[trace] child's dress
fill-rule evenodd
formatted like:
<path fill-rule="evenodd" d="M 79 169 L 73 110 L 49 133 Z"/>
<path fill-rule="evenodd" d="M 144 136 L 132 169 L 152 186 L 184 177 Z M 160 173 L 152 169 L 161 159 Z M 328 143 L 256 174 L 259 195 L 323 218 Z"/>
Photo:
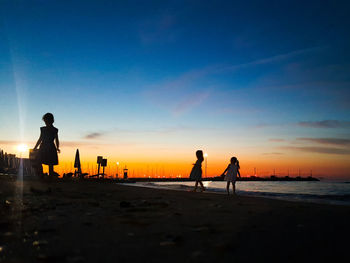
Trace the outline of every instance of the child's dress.
<path fill-rule="evenodd" d="M 190 179 L 197 181 L 200 181 L 202 178 L 202 166 L 201 168 L 202 162 L 199 160 L 197 160 L 192 169 L 190 175 Z"/>
<path fill-rule="evenodd" d="M 238 170 L 236 165 L 229 164 L 229 167 L 227 171 L 226 175 L 224 179 L 225 181 L 234 182 L 235 182 L 237 178 L 237 174 Z"/>
<path fill-rule="evenodd" d="M 40 128 L 42 141 L 40 145 L 39 152 L 39 157 L 42 164 L 51 165 L 57 165 L 58 163 L 58 158 L 57 151 L 56 147 L 54 143 L 54 139 L 56 138 L 58 131 L 58 129 L 52 126 L 45 126 L 47 127 L 42 127 Z"/>

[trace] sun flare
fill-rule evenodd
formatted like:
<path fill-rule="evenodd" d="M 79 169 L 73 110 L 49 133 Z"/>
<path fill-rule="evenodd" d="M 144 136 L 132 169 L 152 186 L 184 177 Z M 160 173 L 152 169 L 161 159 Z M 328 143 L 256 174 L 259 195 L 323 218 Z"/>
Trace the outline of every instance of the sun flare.
<path fill-rule="evenodd" d="M 19 144 L 19 146 L 18 144 L 16 148 L 17 150 L 17 151 L 22 153 L 27 152 L 29 148 L 28 149 L 28 145 L 24 144 Z"/>

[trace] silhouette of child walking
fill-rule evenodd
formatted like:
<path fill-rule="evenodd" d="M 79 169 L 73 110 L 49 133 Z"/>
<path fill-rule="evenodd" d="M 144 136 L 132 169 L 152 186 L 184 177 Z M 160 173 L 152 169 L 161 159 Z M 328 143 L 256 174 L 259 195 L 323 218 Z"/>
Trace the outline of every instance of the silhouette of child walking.
<path fill-rule="evenodd" d="M 58 164 L 58 157 L 57 152 L 60 153 L 59 144 L 58 133 L 58 129 L 53 126 L 54 120 L 54 116 L 50 113 L 46 113 L 42 118 L 46 126 L 40 128 L 41 132 L 40 136 L 34 148 L 35 151 L 40 144 L 40 147 L 38 153 L 38 157 L 41 164 L 49 165 L 49 176 L 58 176 L 58 174 L 54 171 L 53 166 Z"/>
<path fill-rule="evenodd" d="M 196 181 L 194 191 L 193 189 L 194 193 L 197 189 L 199 183 L 201 187 L 201 191 L 202 193 L 205 189 L 202 182 L 202 168 L 201 166 L 204 159 L 202 150 L 197 150 L 196 153 L 197 160 L 192 169 L 190 175 L 190 179 L 194 180 Z"/>
<path fill-rule="evenodd" d="M 229 194 L 229 190 L 230 182 L 232 183 L 233 193 L 234 196 L 236 194 L 235 189 L 235 185 L 237 177 L 237 173 L 240 178 L 241 176 L 239 170 L 240 168 L 238 159 L 236 157 L 232 157 L 230 161 L 230 163 L 223 173 L 222 176 L 224 176 L 225 175 L 224 180 L 227 181 L 227 185 L 226 188 L 228 196 Z M 226 173 L 226 175 L 224 174 Z"/>

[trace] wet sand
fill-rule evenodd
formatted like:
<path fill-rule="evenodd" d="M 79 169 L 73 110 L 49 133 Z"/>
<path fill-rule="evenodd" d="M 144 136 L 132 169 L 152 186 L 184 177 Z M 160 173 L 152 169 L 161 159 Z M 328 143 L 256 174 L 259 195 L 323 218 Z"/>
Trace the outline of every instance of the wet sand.
<path fill-rule="evenodd" d="M 21 183 L 8 176 L 0 176 L 0 262 L 7 262 L 239 262 L 264 262 L 272 259 L 287 262 L 305 261 L 318 262 L 334 261 L 336 257 L 347 256 L 348 242 L 350 235 L 350 207 L 292 202 L 250 197 L 229 197 L 220 194 L 150 189 L 95 181 L 25 180 L 21 192 Z"/>

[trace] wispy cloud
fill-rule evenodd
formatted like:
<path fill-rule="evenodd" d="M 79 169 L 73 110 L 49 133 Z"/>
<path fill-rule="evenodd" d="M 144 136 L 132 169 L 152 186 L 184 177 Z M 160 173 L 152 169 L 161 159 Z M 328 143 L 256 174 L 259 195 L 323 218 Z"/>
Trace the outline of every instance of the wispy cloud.
<path fill-rule="evenodd" d="M 350 139 L 334 138 L 297 138 L 298 141 L 301 141 L 314 143 L 331 145 L 344 146 L 350 145 Z"/>
<path fill-rule="evenodd" d="M 197 131 L 199 127 L 177 124 L 179 125 L 168 125 L 164 126 L 160 125 L 150 128 L 139 128 L 135 129 L 119 128 L 114 128 L 108 131 L 100 132 L 95 132 L 83 137 L 84 140 L 89 135 L 90 139 L 103 137 L 108 134 L 108 138 L 105 136 L 106 141 L 110 141 L 114 138 L 123 138 L 126 136 L 130 135 L 134 137 L 136 136 L 148 134 L 146 135 L 155 135 L 155 136 L 181 132 L 188 131 Z M 207 128 L 207 130 L 216 130 L 213 128 Z M 90 144 L 89 140 L 83 142 Z M 95 142 L 91 142 L 91 144 L 95 144 Z M 122 142 L 118 142 L 118 144 L 120 143 Z M 99 143 L 100 144 L 101 140 Z"/>
<path fill-rule="evenodd" d="M 99 142 L 97 143 L 90 141 L 62 141 L 64 142 L 60 142 L 60 143 L 62 147 L 75 148 L 83 147 L 96 148 L 101 148 L 115 145 L 122 146 L 132 146 L 136 145 L 136 143 L 130 142 L 107 142 L 103 143 Z"/>
<path fill-rule="evenodd" d="M 205 91 L 207 92 L 203 92 L 192 94 L 188 97 L 181 101 L 176 105 L 172 111 L 175 116 L 178 116 L 201 104 L 209 97 L 210 93 L 211 92 Z"/>
<path fill-rule="evenodd" d="M 228 71 L 233 71 L 244 68 L 272 63 L 279 62 L 281 61 L 290 59 L 294 57 L 320 51 L 326 48 L 324 47 L 314 47 L 310 48 L 302 49 L 284 53 L 260 59 L 254 60 L 250 62 L 238 64 L 222 68 L 219 70 Z"/>
<path fill-rule="evenodd" d="M 272 152 L 268 153 L 262 153 L 262 155 L 282 155 L 285 153 L 277 152 Z"/>
<path fill-rule="evenodd" d="M 303 147 L 287 146 L 283 146 L 278 148 L 284 150 L 289 150 L 301 152 L 317 153 L 324 154 L 332 154 L 345 155 L 349 155 L 350 153 L 350 149 L 346 149 L 327 147 L 321 147 L 307 146 Z"/>
<path fill-rule="evenodd" d="M 208 75 L 217 74 L 229 71 L 234 71 L 240 69 L 246 68 L 251 66 L 262 65 L 266 64 L 285 60 L 294 57 L 298 55 L 305 54 L 311 52 L 315 52 L 323 49 L 325 47 L 314 47 L 312 48 L 302 49 L 273 56 L 255 60 L 249 62 L 232 65 L 224 65 L 220 64 L 214 65 L 209 65 L 205 67 L 197 69 L 190 70 L 184 73 L 178 77 L 174 79 L 160 85 L 159 86 L 164 89 L 171 89 L 176 88 L 183 87 L 200 78 L 202 78 Z"/>
<path fill-rule="evenodd" d="M 260 129 L 267 128 L 281 127 L 285 127 L 290 125 L 290 123 L 257 123 L 259 124 L 252 125 L 252 128 Z"/>
<path fill-rule="evenodd" d="M 151 19 L 146 20 L 142 22 L 139 26 L 139 36 L 142 43 L 147 45 L 162 42 L 170 42 L 176 39 L 178 32 L 175 27 L 176 23 L 176 15 L 167 13 L 159 16 L 155 16 Z"/>
<path fill-rule="evenodd" d="M 320 121 L 302 121 L 295 123 L 273 123 L 275 124 L 269 123 L 260 123 L 254 126 L 254 128 L 264 128 L 272 127 L 293 126 L 298 126 L 308 128 L 331 128 L 329 129 L 336 128 L 350 128 L 350 121 L 332 120 L 324 120 Z M 274 139 L 270 139 L 270 141 L 274 141 Z"/>
<path fill-rule="evenodd" d="M 319 128 L 349 128 L 350 126 L 350 121 L 331 120 L 324 120 L 320 121 L 302 121 L 297 124 L 302 127 Z"/>
<path fill-rule="evenodd" d="M 104 134 L 105 133 L 99 132 L 94 132 L 90 133 L 85 136 L 84 135 L 84 139 L 94 139 L 102 137 Z"/>
<path fill-rule="evenodd" d="M 148 93 L 151 95 L 157 95 L 157 92 L 160 92 L 160 95 L 164 95 L 161 93 L 173 93 L 176 91 L 188 91 L 188 90 L 192 85 L 194 83 L 198 80 L 203 78 L 208 75 L 214 72 L 218 68 L 215 64 L 214 66 L 209 66 L 198 69 L 193 69 L 183 73 L 177 77 L 175 78 L 169 79 L 152 87 L 150 87 L 151 91 Z"/>
<path fill-rule="evenodd" d="M 244 63 L 233 65 L 225 65 L 219 64 L 209 65 L 205 67 L 189 70 L 185 72 L 177 77 L 152 86 L 147 88 L 145 92 L 146 97 L 154 104 L 158 105 L 163 108 L 168 108 L 173 114 L 178 115 L 182 114 L 191 109 L 203 103 L 208 96 L 208 92 L 211 88 L 209 82 L 206 82 L 208 76 L 221 74 L 255 66 L 282 61 L 304 54 L 321 50 L 324 47 L 313 47 L 289 52 Z M 187 94 L 191 93 L 191 90 L 194 95 L 191 99 Z M 205 87 L 200 91 L 198 91 L 198 87 Z"/>

